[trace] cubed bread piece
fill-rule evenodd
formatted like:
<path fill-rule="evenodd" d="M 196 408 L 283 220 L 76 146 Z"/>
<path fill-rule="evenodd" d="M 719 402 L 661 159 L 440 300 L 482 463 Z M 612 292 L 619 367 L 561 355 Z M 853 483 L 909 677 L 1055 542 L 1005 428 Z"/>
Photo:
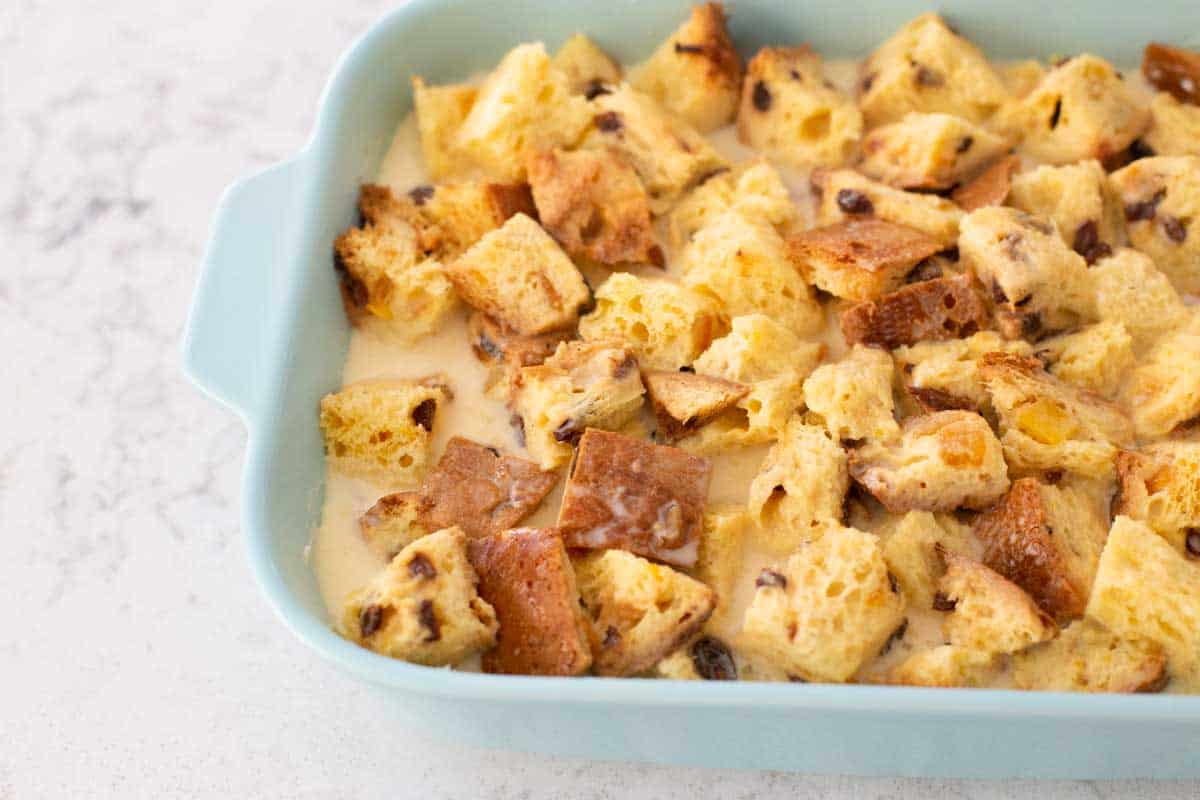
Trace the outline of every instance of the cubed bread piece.
<path fill-rule="evenodd" d="M 1200 217 L 1200 156 L 1164 156 L 1140 159 L 1110 175 L 1109 179 L 1123 205 L 1127 229 L 1132 245 L 1151 257 L 1157 267 L 1165 273 L 1180 293 L 1200 294 L 1200 232 L 1190 231 L 1191 224 Z"/>
<path fill-rule="evenodd" d="M 451 527 L 459 527 L 471 538 L 478 538 L 512 528 L 535 511 L 557 482 L 557 474 L 540 470 L 536 464 L 513 456 L 502 455 L 497 449 L 456 436 L 450 439 L 441 458 L 427 477 L 420 491 L 419 521 L 426 529 L 433 530 Z"/>
<path fill-rule="evenodd" d="M 594 671 L 602 676 L 626 676 L 647 670 L 698 632 L 713 612 L 715 595 L 706 585 L 666 566 L 653 563 L 623 550 L 614 549 L 590 554 L 575 561 L 576 574 L 585 614 L 589 618 Z"/>
<path fill-rule="evenodd" d="M 1159 340 L 1128 376 L 1120 395 L 1121 402 L 1128 410 L 1138 437 L 1143 439 L 1163 436 L 1200 415 L 1200 326 L 1193 320 L 1188 326 Z"/>
<path fill-rule="evenodd" d="M 964 211 L 969 212 L 992 205 L 1002 205 L 1007 199 L 1011 190 L 1011 180 L 1021 166 L 1020 156 L 1010 155 L 998 160 L 971 180 L 961 185 L 951 193 L 950 199 Z"/>
<path fill-rule="evenodd" d="M 1132 337 L 1121 322 L 1104 321 L 1070 333 L 1050 338 L 1037 343 L 1037 356 L 1048 364 L 1051 374 L 1069 383 L 1107 398 L 1113 398 L 1135 362 Z"/>
<path fill-rule="evenodd" d="M 640 278 L 628 273 L 612 273 L 595 292 L 595 308 L 580 320 L 579 333 L 586 340 L 612 339 L 622 341 L 635 353 L 642 368 L 671 370 L 690 365 L 721 332 L 724 324 L 719 306 L 711 298 L 671 281 Z"/>
<path fill-rule="evenodd" d="M 1141 68 L 1142 74 L 1153 87 L 1170 93 L 1179 100 L 1196 104 L 1200 102 L 1200 52 L 1156 42 L 1152 42 L 1145 47 Z"/>
<path fill-rule="evenodd" d="M 799 335 L 813 334 L 823 326 L 824 313 L 811 288 L 789 261 L 784 240 L 770 225 L 748 219 L 737 211 L 727 211 L 696 233 L 683 252 L 680 260 L 684 285 L 713 299 L 730 317 L 758 313 L 771 317 Z"/>
<path fill-rule="evenodd" d="M 641 179 L 649 196 L 652 213 L 660 214 L 668 210 L 681 195 L 716 170 L 724 168 L 727 164 L 702 135 L 683 120 L 666 111 L 651 98 L 626 84 L 622 84 L 608 93 L 597 96 L 589 105 L 593 113 L 592 122 L 584 143 L 586 147 L 616 147 L 629 160 Z"/>
<path fill-rule="evenodd" d="M 424 475 L 429 455 L 430 438 L 438 406 L 448 400 L 444 388 L 425 382 L 406 380 L 374 380 L 354 383 L 324 397 L 320 404 L 320 425 L 324 438 L 326 457 L 335 470 L 385 486 L 410 487 L 419 484 Z"/>
<path fill-rule="evenodd" d="M 1144 143 L 1158 156 L 1200 156 L 1200 106 L 1180 101 L 1167 92 L 1158 92 L 1150 104 L 1151 123 L 1143 138 Z"/>
<path fill-rule="evenodd" d="M 779 47 L 763 47 L 749 63 L 741 91 L 741 99 L 738 111 L 738 135 L 740 141 L 778 162 L 794 168 L 843 165 L 853 154 L 863 131 L 862 114 L 849 96 L 836 89 L 824 76 L 820 56 L 807 46 L 797 48 Z"/>
<path fill-rule="evenodd" d="M 693 234 L 727 211 L 732 210 L 749 219 L 768 223 L 780 230 L 786 230 L 798 215 L 780 175 L 765 159 L 758 158 L 713 175 L 705 180 L 679 201 L 668 217 L 668 229 L 672 247 L 679 249 L 689 242 Z"/>
<path fill-rule="evenodd" d="M 984 545 L 983 563 L 1024 589 L 1046 613 L 1061 621 L 1082 616 L 1107 532 L 1107 517 L 1084 492 L 1070 485 L 1055 486 L 1030 477 L 1014 481 L 1011 489 L 1003 499 L 975 521 L 973 532 Z"/>
<path fill-rule="evenodd" d="M 731 648 L 722 640 L 710 635 L 702 635 L 675 651 L 655 665 L 654 674 L 660 678 L 683 680 L 739 680 L 737 661 Z"/>
<path fill-rule="evenodd" d="M 1006 457 L 1010 467 L 1017 470 L 1042 471 L 1066 470 L 1091 477 L 1107 477 L 1113 474 L 1113 461 L 1117 448 L 1129 446 L 1133 440 L 1133 424 L 1123 410 L 1097 396 L 1066 383 L 1048 374 L 1037 359 L 1003 352 L 984 354 L 980 363 L 979 372 L 998 417 Z"/>
<path fill-rule="evenodd" d="M 1148 639 L 1161 645 L 1166 654 L 1172 679 L 1193 691 L 1200 683 L 1200 562 L 1187 558 L 1145 524 L 1123 516 L 1117 516 L 1109 532 L 1087 608 L 1087 616 L 1100 622 L 1117 636 Z"/>
<path fill-rule="evenodd" d="M 1183 321 L 1186 314 L 1185 306 L 1167 276 L 1156 268 L 1152 260 L 1144 254 L 1131 248 L 1120 248 L 1110 257 L 1102 260 L 1090 269 L 1096 301 L 1097 313 L 1100 319 L 1121 322 L 1133 338 L 1135 347 L 1141 348 L 1151 343 L 1165 332 L 1177 328 Z"/>
<path fill-rule="evenodd" d="M 849 470 L 853 478 L 894 514 L 915 510 L 950 511 L 959 508 L 984 509 L 1005 493 L 1009 483 L 1002 447 L 984 418 L 971 411 L 951 410 L 905 418 L 899 440 L 891 443 L 871 442 L 853 451 L 849 460 Z"/>
<path fill-rule="evenodd" d="M 742 574 L 745 543 L 755 525 L 753 518 L 744 508 L 726 507 L 709 509 L 704 514 L 697 563 L 688 573 L 715 592 L 715 609 L 709 625 L 723 619 L 731 612 L 735 585 Z"/>
<path fill-rule="evenodd" d="M 962 221 L 959 247 L 963 261 L 991 291 L 996 305 L 996 317 L 1001 330 L 1009 338 L 1028 337 L 1072 327 L 1095 316 L 1095 300 L 1085 259 L 1066 246 L 1051 224 L 1015 209 L 991 206 L 970 213 Z"/>
<path fill-rule="evenodd" d="M 685 372 L 651 371 L 644 374 L 642 378 L 657 418 L 657 439 L 672 443 L 694 432 L 718 415 L 732 407 L 750 391 L 750 386 L 715 377 Z"/>
<path fill-rule="evenodd" d="M 478 578 L 468 559 L 466 535 L 460 530 L 452 528 L 430 534 L 405 547 L 370 583 L 347 598 L 338 626 L 341 635 L 373 651 L 398 659 L 433 666 L 453 665 L 493 645 L 498 627 L 494 609 L 477 594 Z"/>
<path fill-rule="evenodd" d="M 588 100 L 603 91 L 605 86 L 618 83 L 621 78 L 621 67 L 591 39 L 582 33 L 576 33 L 567 39 L 552 58 L 552 66 L 559 70 L 566 78 L 569 89 L 573 94 L 583 94 Z"/>
<path fill-rule="evenodd" d="M 903 189 L 949 189 L 972 177 L 1007 152 L 1011 145 L 1010 141 L 964 118 L 944 113 L 922 113 L 910 112 L 897 121 L 873 129 L 864 138 L 862 144 L 863 157 L 857 167 L 868 176 Z"/>
<path fill-rule="evenodd" d="M 676 566 L 692 567 L 697 560 L 703 513 L 711 476 L 711 462 L 680 450 L 628 436 L 589 428 L 580 440 L 578 451 L 563 497 L 557 524 L 568 547 L 587 549 L 620 548 Z"/>
<path fill-rule="evenodd" d="M 1041 62 L 1035 59 L 1026 59 L 1017 61 L 1007 61 L 996 65 L 995 69 L 1010 96 L 1014 98 L 1020 98 L 1025 96 L 1039 84 L 1046 74 L 1046 69 Z"/>
<path fill-rule="evenodd" d="M 803 423 L 797 414 L 788 424 L 779 440 L 769 450 L 749 488 L 747 509 L 760 526 L 759 536 L 765 548 L 782 556 L 794 550 L 800 543 L 818 535 L 824 522 L 841 520 L 849 481 L 847 455 L 839 443 L 820 427 Z"/>
<path fill-rule="evenodd" d="M 1113 512 L 1146 523 L 1181 552 L 1195 554 L 1200 551 L 1196 538 L 1200 525 L 1200 442 L 1194 440 L 1160 441 L 1137 450 L 1123 452 L 1117 455 L 1117 470 L 1120 482 L 1120 489 L 1114 501 Z M 1192 543 L 1190 550 L 1187 542 L 1190 536 Z"/>
<path fill-rule="evenodd" d="M 814 285 L 836 296 L 851 300 L 868 301 L 899 288 L 916 265 L 944 248 L 941 242 L 917 229 L 874 218 L 854 219 L 808 230 L 788 238 L 788 254 L 795 267 Z"/>
<path fill-rule="evenodd" d="M 946 569 L 940 552 L 945 551 L 969 556 L 973 549 L 969 527 L 959 522 L 952 515 L 936 515 L 927 511 L 910 511 L 882 530 L 884 556 L 891 574 L 895 576 L 910 608 L 932 609 L 938 580 Z"/>
<path fill-rule="evenodd" d="M 478 590 L 480 597 L 494 608 L 499 627 L 495 647 L 483 654 L 481 667 L 488 673 L 539 675 L 578 675 L 587 671 L 592 662 L 588 621 L 582 610 L 574 569 L 560 536 L 552 529 L 532 529 L 502 530 L 468 542 L 468 556 L 479 578 Z"/>
<path fill-rule="evenodd" d="M 823 365 L 812 372 L 804 383 L 804 396 L 809 410 L 821 416 L 827 430 L 839 440 L 871 439 L 886 440 L 900 432 L 894 417 L 894 401 L 892 393 L 893 363 L 890 353 L 856 344 L 840 361 Z"/>
<path fill-rule="evenodd" d="M 636 89 L 651 97 L 668 111 L 680 117 L 701 133 L 710 132 L 732 121 L 737 105 L 742 75 L 742 62 L 728 33 L 723 5 L 715 1 L 694 6 L 688 19 L 668 37 L 647 60 L 631 69 L 628 82 Z"/>
<path fill-rule="evenodd" d="M 568 461 L 574 445 L 587 427 L 618 430 L 633 418 L 642 406 L 644 390 L 634 355 L 617 341 L 563 341 L 553 356 L 540 365 L 522 368 L 517 373 L 513 391 L 512 408 L 522 421 L 526 447 L 543 469 L 552 469 Z"/>
<path fill-rule="evenodd" d="M 1082 620 L 1063 630 L 1056 639 L 1015 654 L 1012 660 L 1013 683 L 1017 688 L 1027 690 L 1113 693 L 1157 692 L 1163 688 L 1169 677 L 1166 671 L 1166 659 L 1161 646 L 1146 639 L 1119 637 L 1093 621 Z"/>
<path fill-rule="evenodd" d="M 1066 244 L 1082 256 L 1090 265 L 1111 254 L 1124 240 L 1124 224 L 1120 206 L 1108 184 L 1107 174 L 1098 161 L 1089 160 L 1063 166 L 1043 165 L 1014 177 L 1009 195 L 1011 205 L 1041 219 L 1052 221 Z"/>
<path fill-rule="evenodd" d="M 592 115 L 592 107 L 583 97 L 573 94 L 566 76 L 555 68 L 541 43 L 521 44 L 509 51 L 481 85 L 474 103 L 454 135 L 451 146 L 469 158 L 479 170 L 496 179 L 514 181 L 524 179 L 527 157 L 532 151 L 576 144 L 585 132 Z"/>
<path fill-rule="evenodd" d="M 537 151 L 531 156 L 528 167 L 529 179 L 541 224 L 564 248 L 571 256 L 609 265 L 633 262 L 663 265 L 663 253 L 654 240 L 648 199 L 637 175 L 615 149 Z"/>
<path fill-rule="evenodd" d="M 791 675 L 810 682 L 843 682 L 849 679 L 867 659 L 873 658 L 904 621 L 905 601 L 890 577 L 876 536 L 854 529 L 835 526 L 818 539 L 801 544 L 784 565 L 764 571 L 757 580 L 755 598 L 746 610 L 739 645 Z"/>
<path fill-rule="evenodd" d="M 962 210 L 951 201 L 936 195 L 903 191 L 871 179 L 853 170 L 816 170 L 812 176 L 812 184 L 819 199 L 817 218 L 819 224 L 828 225 L 845 220 L 872 217 L 919 230 L 936 240 L 945 248 L 955 246 L 959 232 L 959 223 L 963 216 Z"/>
<path fill-rule="evenodd" d="M 1025 591 L 988 567 L 968 557 L 945 552 L 946 572 L 938 582 L 939 602 L 951 609 L 943 622 L 943 631 L 949 644 L 989 653 L 1014 653 L 1035 644 L 1052 639 L 1058 632 L 1053 620 L 1045 614 Z"/>
<path fill-rule="evenodd" d="M 970 42 L 953 31 L 939 15 L 926 13 L 909 22 L 878 48 L 862 65 L 859 101 L 868 125 L 872 127 L 901 119 L 908 112 L 946 112 L 977 123 L 986 119 L 1007 99 L 1007 93 L 1000 79 L 982 53 Z"/>
<path fill-rule="evenodd" d="M 1021 140 L 1020 150 L 1029 158 L 1051 164 L 1066 164 L 1088 159 L 1107 162 L 1125 150 L 1144 130 L 1149 122 L 1149 113 L 1145 105 L 1110 63 L 1094 55 L 1082 54 L 1062 61 L 1052 68 L 1028 94 L 1007 104 L 991 122 L 993 127 Z"/>
<path fill-rule="evenodd" d="M 952 277 L 921 281 L 884 295 L 877 300 L 855 304 L 841 313 L 840 326 L 846 343 L 875 345 L 889 349 L 916 344 L 921 341 L 971 337 L 990 324 L 990 314 L 973 276 L 966 274 Z"/>
<path fill-rule="evenodd" d="M 431 179 L 439 181 L 448 179 L 470 171 L 472 167 L 469 160 L 455 149 L 455 135 L 470 111 L 478 94 L 477 88 L 466 84 L 454 84 L 438 86 L 429 86 L 419 77 L 412 77 L 414 107 L 426 169 Z"/>
<path fill-rule="evenodd" d="M 887 677 L 890 684 L 936 688 L 974 688 L 987 686 L 998 671 L 995 665 L 995 654 L 955 645 L 946 644 L 913 653 L 891 671 Z"/>
<path fill-rule="evenodd" d="M 389 494 L 382 497 L 359 518 L 359 526 L 362 537 L 372 551 L 383 561 L 390 561 L 405 547 L 432 531 L 418 521 L 420 495 L 416 490 Z"/>
<path fill-rule="evenodd" d="M 510 402 L 516 386 L 517 377 L 521 368 L 541 364 L 554 353 L 560 343 L 572 339 L 575 331 L 555 331 L 534 336 L 524 336 L 507 329 L 498 322 L 482 312 L 473 311 L 468 320 L 468 340 L 472 350 L 478 359 L 493 368 L 486 387 L 487 395 L 502 402 Z"/>
<path fill-rule="evenodd" d="M 498 229 L 487 234 L 446 268 L 446 274 L 466 302 L 495 318 L 517 333 L 534 335 L 571 327 L 577 322 L 580 309 L 589 302 L 590 292 L 580 272 L 550 235 L 525 214 L 517 214 Z"/>
<path fill-rule="evenodd" d="M 990 400 L 978 371 L 979 361 L 986 352 L 1002 351 L 1022 355 L 1031 355 L 1031 346 L 1022 340 L 1007 341 L 994 331 L 982 331 L 968 338 L 937 342 L 922 342 L 909 347 L 900 347 L 895 350 L 894 356 L 908 390 L 926 410 L 947 410 L 957 408 L 992 413 Z"/>

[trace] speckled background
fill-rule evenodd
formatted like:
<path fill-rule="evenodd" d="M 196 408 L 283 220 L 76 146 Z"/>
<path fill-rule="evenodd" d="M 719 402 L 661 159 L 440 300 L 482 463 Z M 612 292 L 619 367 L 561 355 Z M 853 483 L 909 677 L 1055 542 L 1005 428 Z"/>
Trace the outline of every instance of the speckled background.
<path fill-rule="evenodd" d="M 0 456 L 0 799 L 71 797 L 350 797 L 371 796 L 489 798 L 997 798 L 1006 796 L 1196 798 L 1200 784 L 993 784 L 827 778 L 630 766 L 486 752 L 434 743 L 382 715 L 364 688 L 315 658 L 278 625 L 252 582 L 239 542 L 236 496 L 245 435 L 235 417 L 202 398 L 179 374 L 178 342 L 211 214 L 221 189 L 236 177 L 294 153 L 308 137 L 320 89 L 338 54 L 392 3 L 387 0 L 58 0 L 3 0 L 0 17 Z"/>

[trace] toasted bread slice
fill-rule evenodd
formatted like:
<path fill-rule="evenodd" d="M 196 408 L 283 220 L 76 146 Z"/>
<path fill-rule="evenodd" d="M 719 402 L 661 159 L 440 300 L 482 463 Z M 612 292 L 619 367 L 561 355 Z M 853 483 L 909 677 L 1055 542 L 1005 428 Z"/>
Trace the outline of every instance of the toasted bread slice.
<path fill-rule="evenodd" d="M 875 301 L 855 304 L 841 314 L 840 323 L 843 334 L 848 344 L 868 344 L 892 349 L 921 342 L 970 337 L 988 326 L 990 318 L 986 304 L 970 274 L 918 282 L 884 295 Z"/>
<path fill-rule="evenodd" d="M 951 199 L 965 211 L 969 212 L 984 207 L 1003 204 L 1009 195 L 1013 176 L 1020 167 L 1020 156 L 1010 155 L 1001 158 L 970 181 L 958 187 L 951 195 Z"/>
<path fill-rule="evenodd" d="M 805 231 L 788 239 L 789 255 L 793 263 L 811 283 L 832 294 L 850 300 L 869 301 L 900 288 L 906 277 L 918 263 L 944 248 L 939 241 L 920 230 L 880 219 L 866 218 L 850 220 Z"/>
<path fill-rule="evenodd" d="M 688 435 L 721 413 L 737 404 L 750 390 L 749 386 L 720 378 L 684 372 L 650 371 L 642 376 L 658 422 L 658 438 L 663 441 L 674 442 Z"/>

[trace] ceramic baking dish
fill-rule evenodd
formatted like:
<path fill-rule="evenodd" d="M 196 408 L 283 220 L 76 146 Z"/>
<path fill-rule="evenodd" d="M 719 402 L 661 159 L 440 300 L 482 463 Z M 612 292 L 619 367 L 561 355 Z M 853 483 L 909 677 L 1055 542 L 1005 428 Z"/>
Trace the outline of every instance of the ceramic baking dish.
<path fill-rule="evenodd" d="M 287 625 L 315 651 L 378 687 L 380 707 L 431 735 L 478 745 L 600 758 L 833 773 L 981 777 L 1199 777 L 1200 696 L 1105 696 L 853 686 L 487 676 L 416 666 L 378 656 L 341 639 L 331 631 L 305 551 L 320 510 L 324 459 L 315 416 L 319 397 L 338 386 L 349 335 L 331 262 L 331 241 L 354 220 L 358 186 L 375 175 L 395 125 L 410 108 L 409 76 L 417 72 L 434 82 L 455 80 L 488 67 L 517 42 L 541 39 L 551 48 L 577 29 L 586 31 L 627 64 L 643 56 L 684 17 L 686 1 L 611 0 L 562 4 L 547 0 L 493 3 L 482 0 L 419 0 L 399 8 L 374 25 L 343 57 L 324 93 L 315 133 L 300 155 L 231 186 L 220 203 L 186 335 L 184 368 L 200 387 L 241 414 L 250 432 L 243 484 L 242 520 L 251 563 L 267 597 Z M 1147 40 L 1197 45 L 1196 0 L 1111 1 L 962 0 L 936 6 L 995 59 L 1095 51 L 1119 65 L 1135 65 Z M 808 41 L 829 57 L 862 56 L 911 17 L 931 7 L 921 0 L 807 0 L 730 1 L 734 37 L 747 54 L 762 45 Z"/>

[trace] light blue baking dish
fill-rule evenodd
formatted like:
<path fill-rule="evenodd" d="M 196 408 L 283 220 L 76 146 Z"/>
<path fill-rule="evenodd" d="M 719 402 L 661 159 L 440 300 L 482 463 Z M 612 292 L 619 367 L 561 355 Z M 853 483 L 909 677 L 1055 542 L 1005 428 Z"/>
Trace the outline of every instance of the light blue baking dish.
<path fill-rule="evenodd" d="M 331 241 L 354 220 L 357 187 L 376 173 L 395 125 L 410 108 L 409 75 L 418 73 L 435 82 L 455 80 L 491 65 L 517 42 L 542 39 L 551 47 L 582 29 L 627 63 L 644 55 L 679 22 L 689 4 L 680 0 L 555 3 L 551 0 L 490 3 L 483 0 L 417 0 L 381 19 L 344 55 L 325 91 L 313 140 L 298 156 L 229 187 L 218 209 L 184 343 L 184 368 L 199 386 L 240 413 L 250 431 L 241 516 L 251 562 L 264 591 L 285 623 L 314 650 L 378 687 L 381 709 L 436 736 L 477 745 L 569 755 L 710 766 L 871 775 L 1100 778 L 1200 776 L 1200 696 L 1080 696 L 1002 691 L 484 676 L 409 665 L 371 654 L 332 634 L 304 551 L 319 515 L 323 476 L 322 453 L 315 413 L 319 397 L 337 387 L 349 336 L 331 263 Z M 1194 0 L 1130 2 L 1012 0 L 1002 3 L 962 0 L 936 6 L 995 58 L 1094 51 L 1120 64 L 1135 64 L 1149 39 L 1195 44 L 1200 25 Z M 731 4 L 734 37 L 747 54 L 763 44 L 811 42 L 828 56 L 860 56 L 928 5 L 918 0 L 811 0 L 805 3 L 739 0 Z"/>

